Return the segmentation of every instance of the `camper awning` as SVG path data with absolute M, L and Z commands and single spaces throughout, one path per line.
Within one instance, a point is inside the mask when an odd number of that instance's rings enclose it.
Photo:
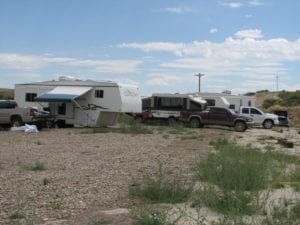
M 59 86 L 48 92 L 44 93 L 40 95 L 35 98 L 35 101 L 44 102 L 62 102 L 71 101 L 83 95 L 92 89 L 92 87 L 64 86 Z

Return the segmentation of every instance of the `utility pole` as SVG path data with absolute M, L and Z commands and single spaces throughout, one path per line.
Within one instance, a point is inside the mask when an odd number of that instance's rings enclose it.
M 276 83 L 277 87 L 276 85 L 277 89 L 276 89 L 278 93 L 279 89 L 279 84 L 278 86 L 279 77 L 280 76 L 276 75 Z
M 194 76 L 197 76 L 199 78 L 199 82 L 198 91 L 200 94 L 201 88 L 201 77 L 205 76 L 204 75 L 204 74 L 199 73 Z

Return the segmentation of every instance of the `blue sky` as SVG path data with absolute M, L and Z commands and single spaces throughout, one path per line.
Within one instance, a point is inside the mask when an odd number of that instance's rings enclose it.
M 200 72 L 206 74 L 201 80 L 201 91 L 210 92 L 219 92 L 229 90 L 236 94 L 265 89 L 276 90 L 276 76 L 279 76 L 279 90 L 300 90 L 300 0 L 187 0 L 183 1 L 175 0 L 41 0 L 0 0 L 0 87 L 13 87 L 15 83 L 23 83 L 56 79 L 60 76 L 72 76 L 79 79 L 109 80 L 138 85 L 142 95 L 149 95 L 155 92 L 183 93 L 198 91 L 198 80 L 194 75 Z

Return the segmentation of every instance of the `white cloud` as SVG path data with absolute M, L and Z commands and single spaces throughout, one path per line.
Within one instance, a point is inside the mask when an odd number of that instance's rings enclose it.
M 246 14 L 245 17 L 248 18 L 248 19 L 253 17 L 253 15 L 251 14 Z
M 246 30 L 242 30 L 235 33 L 235 37 L 243 39 L 243 38 L 258 39 L 263 38 L 262 31 L 257 29 L 250 29 Z
M 168 69 L 172 71 L 180 70 L 206 73 L 211 77 L 222 77 L 230 75 L 234 77 L 242 77 L 246 78 L 250 77 L 257 80 L 271 78 L 275 74 L 279 74 L 287 75 L 290 71 L 286 68 L 284 63 L 288 61 L 300 61 L 300 40 L 292 41 L 280 38 L 274 39 L 264 40 L 261 30 L 256 29 L 251 30 L 246 30 L 238 31 L 233 37 L 229 37 L 222 42 L 198 41 L 187 43 L 159 42 L 123 44 L 118 47 L 139 49 L 146 52 L 153 51 L 162 51 L 172 53 L 175 57 L 172 59 L 162 60 L 158 67 L 164 70 Z M 157 76 L 150 81 L 153 83 L 164 85 L 170 84 L 171 81 L 176 81 L 177 78 L 166 76 L 166 78 Z
M 181 14 L 186 13 L 190 13 L 195 12 L 194 10 L 188 7 L 167 7 L 169 8 L 164 8 L 166 9 L 162 10 L 168 12 L 173 13 Z
M 264 3 L 260 0 L 250 0 L 249 3 L 250 5 L 255 6 L 260 6 L 266 4 Z
M 194 77 L 190 76 L 185 76 L 185 74 L 163 73 L 154 73 L 148 74 L 148 77 L 150 77 L 146 82 L 146 84 L 153 86 L 159 86 L 161 87 L 166 86 L 170 86 L 175 83 L 189 81 L 194 79 Z
M 49 66 L 79 67 L 89 69 L 97 72 L 110 73 L 131 73 L 136 71 L 138 66 L 143 62 L 139 60 L 88 60 L 72 58 L 64 57 L 41 56 L 31 55 L 10 54 L 4 53 L 0 53 L 0 64 L 2 68 L 18 70 L 25 71 L 37 71 Z
M 180 43 L 162 42 L 150 42 L 146 43 L 124 43 L 117 46 L 117 47 L 124 48 L 140 49 L 147 52 L 154 51 L 159 51 L 174 52 L 179 55 L 182 55 L 181 50 L 185 48 L 185 44 L 184 43 Z
M 216 28 L 211 28 L 209 32 L 213 34 L 213 33 L 217 33 L 218 31 L 218 29 Z
M 243 4 L 240 2 L 222 2 L 221 5 L 231 8 L 235 8 L 234 9 L 242 7 Z

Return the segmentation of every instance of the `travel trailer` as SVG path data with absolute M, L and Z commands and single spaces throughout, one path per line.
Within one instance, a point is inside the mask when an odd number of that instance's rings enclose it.
M 199 96 L 195 94 L 166 94 L 158 93 L 151 96 L 152 97 L 147 97 L 142 99 L 142 107 L 143 113 L 135 113 L 134 116 L 137 120 L 138 118 L 145 119 L 160 119 L 167 120 L 171 123 L 173 123 L 179 118 L 182 111 L 203 111 L 206 107 L 206 101 Z
M 207 105 L 208 107 L 213 106 L 229 108 L 234 110 L 235 111 L 239 111 L 241 106 L 244 106 L 255 107 L 256 101 L 255 97 L 251 96 L 235 95 L 233 95 L 225 93 L 194 93 L 192 94 L 197 94 L 207 101 Z
M 54 123 L 59 127 L 68 125 L 94 127 L 114 125 L 117 121 L 120 112 L 128 113 L 141 112 L 142 108 L 141 99 L 136 86 L 126 85 L 122 85 L 112 81 L 72 80 L 61 78 L 57 81 L 49 81 L 33 83 L 19 84 L 15 84 L 15 100 L 20 107 L 33 107 L 42 108 L 49 111 L 54 118 Z

